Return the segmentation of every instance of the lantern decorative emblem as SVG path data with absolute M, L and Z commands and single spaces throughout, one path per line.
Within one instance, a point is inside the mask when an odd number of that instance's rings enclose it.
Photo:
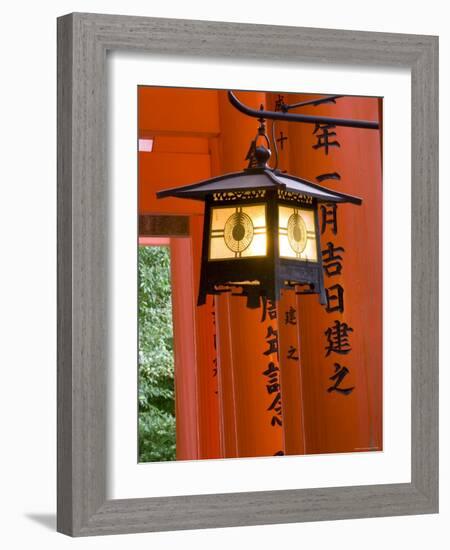
M 247 307 L 259 307 L 261 297 L 277 301 L 283 288 L 293 289 L 300 294 L 318 294 L 322 304 L 326 302 L 321 255 L 318 210 L 320 203 L 351 203 L 359 205 L 362 201 L 357 197 L 331 190 L 301 178 L 271 168 L 266 164 L 270 157 L 270 148 L 256 145 L 258 137 L 263 136 L 268 143 L 262 120 L 257 136 L 253 141 L 247 156 L 248 167 L 242 171 L 213 178 L 191 185 L 161 191 L 157 193 L 157 198 L 172 197 L 202 200 L 205 204 L 201 270 L 198 305 L 205 304 L 206 296 L 229 292 L 247 296 Z

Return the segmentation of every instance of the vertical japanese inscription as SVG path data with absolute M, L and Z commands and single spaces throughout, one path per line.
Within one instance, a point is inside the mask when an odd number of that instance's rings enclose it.
M 343 269 L 345 249 L 334 241 L 329 239 L 324 250 L 321 251 L 324 274 L 327 279 L 332 279 L 332 284 L 326 285 L 325 292 L 326 297 L 325 310 L 328 314 L 345 314 L 345 290 L 341 280 L 341 276 Z M 324 332 L 326 340 L 325 347 L 325 358 L 332 354 L 347 355 L 352 352 L 351 337 L 354 329 L 341 319 L 334 319 L 334 321 Z M 314 150 L 323 152 L 326 156 L 331 148 L 341 149 L 341 145 L 334 124 L 316 124 L 313 132 L 316 142 L 311 146 Z M 336 203 L 327 203 L 320 205 L 321 229 L 321 234 L 331 233 L 335 238 L 338 234 L 338 208 Z M 341 387 L 343 380 L 350 372 L 347 366 L 342 366 L 338 363 L 333 363 L 334 372 L 328 379 L 333 383 L 326 389 L 330 393 L 334 392 L 344 395 L 348 395 L 354 390 L 355 386 Z M 329 171 L 315 177 L 319 183 L 328 180 L 341 181 L 341 175 L 336 171 Z
M 267 409 L 271 414 L 271 418 L 270 423 L 272 427 L 282 426 L 282 410 L 281 397 L 280 372 L 278 364 L 279 352 L 279 347 L 278 330 L 271 324 L 269 324 L 265 338 L 266 345 L 263 353 L 269 360 L 267 369 L 262 372 L 266 379 L 266 390 L 270 397 L 270 403 Z M 277 321 L 277 311 L 275 303 L 267 298 L 263 298 L 262 303 L 262 311 L 261 322 L 265 322 L 267 318 L 271 321 Z

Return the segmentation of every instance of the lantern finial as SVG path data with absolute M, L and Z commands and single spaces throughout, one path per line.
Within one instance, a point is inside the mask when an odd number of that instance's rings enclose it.
M 249 161 L 247 169 L 263 170 L 268 168 L 267 163 L 271 156 L 270 143 L 269 139 L 266 133 L 265 119 L 261 118 L 259 120 L 260 124 L 258 128 L 257 133 L 254 139 L 251 143 L 250 147 L 245 160 Z M 265 141 L 267 146 L 257 144 L 259 138 L 263 138 Z

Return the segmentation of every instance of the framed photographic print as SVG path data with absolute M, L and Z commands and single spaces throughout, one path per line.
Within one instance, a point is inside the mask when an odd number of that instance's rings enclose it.
M 437 428 L 437 37 L 85 14 L 71 14 L 58 19 L 58 531 L 74 536 L 438 512 Z

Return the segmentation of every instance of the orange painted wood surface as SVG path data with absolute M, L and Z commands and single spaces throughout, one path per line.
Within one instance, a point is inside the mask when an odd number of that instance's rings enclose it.
M 217 90 L 207 90 L 187 88 L 177 88 L 146 86 L 139 86 L 138 91 L 138 124 L 139 134 L 144 133 L 148 136 L 155 135 L 173 135 L 190 137 L 199 135 L 208 136 L 217 135 L 220 131 L 220 125 L 217 106 L 218 94 Z
M 215 315 L 214 302 L 211 297 L 204 306 L 194 308 L 195 321 L 196 349 L 197 395 L 197 408 L 198 414 L 197 427 L 199 439 L 199 458 L 222 458 L 222 452 L 220 442 L 219 409 L 216 342 Z M 201 249 L 203 226 L 203 216 L 192 216 L 190 221 L 193 281 L 191 292 L 194 303 L 196 303 L 200 276 Z
M 284 450 L 286 455 L 298 455 L 305 454 L 305 431 L 303 405 L 304 403 L 303 392 L 307 390 L 302 385 L 300 333 L 299 335 L 297 298 L 293 290 L 284 290 L 281 294 L 281 298 L 277 306 L 278 314 L 279 340 L 279 356 L 283 418 Z
M 199 459 L 198 414 L 198 399 L 196 354 L 195 350 L 196 342 L 194 303 L 192 292 L 192 273 L 193 269 L 190 240 L 186 238 L 171 239 L 171 270 L 174 342 L 175 383 L 176 453 L 177 460 Z

